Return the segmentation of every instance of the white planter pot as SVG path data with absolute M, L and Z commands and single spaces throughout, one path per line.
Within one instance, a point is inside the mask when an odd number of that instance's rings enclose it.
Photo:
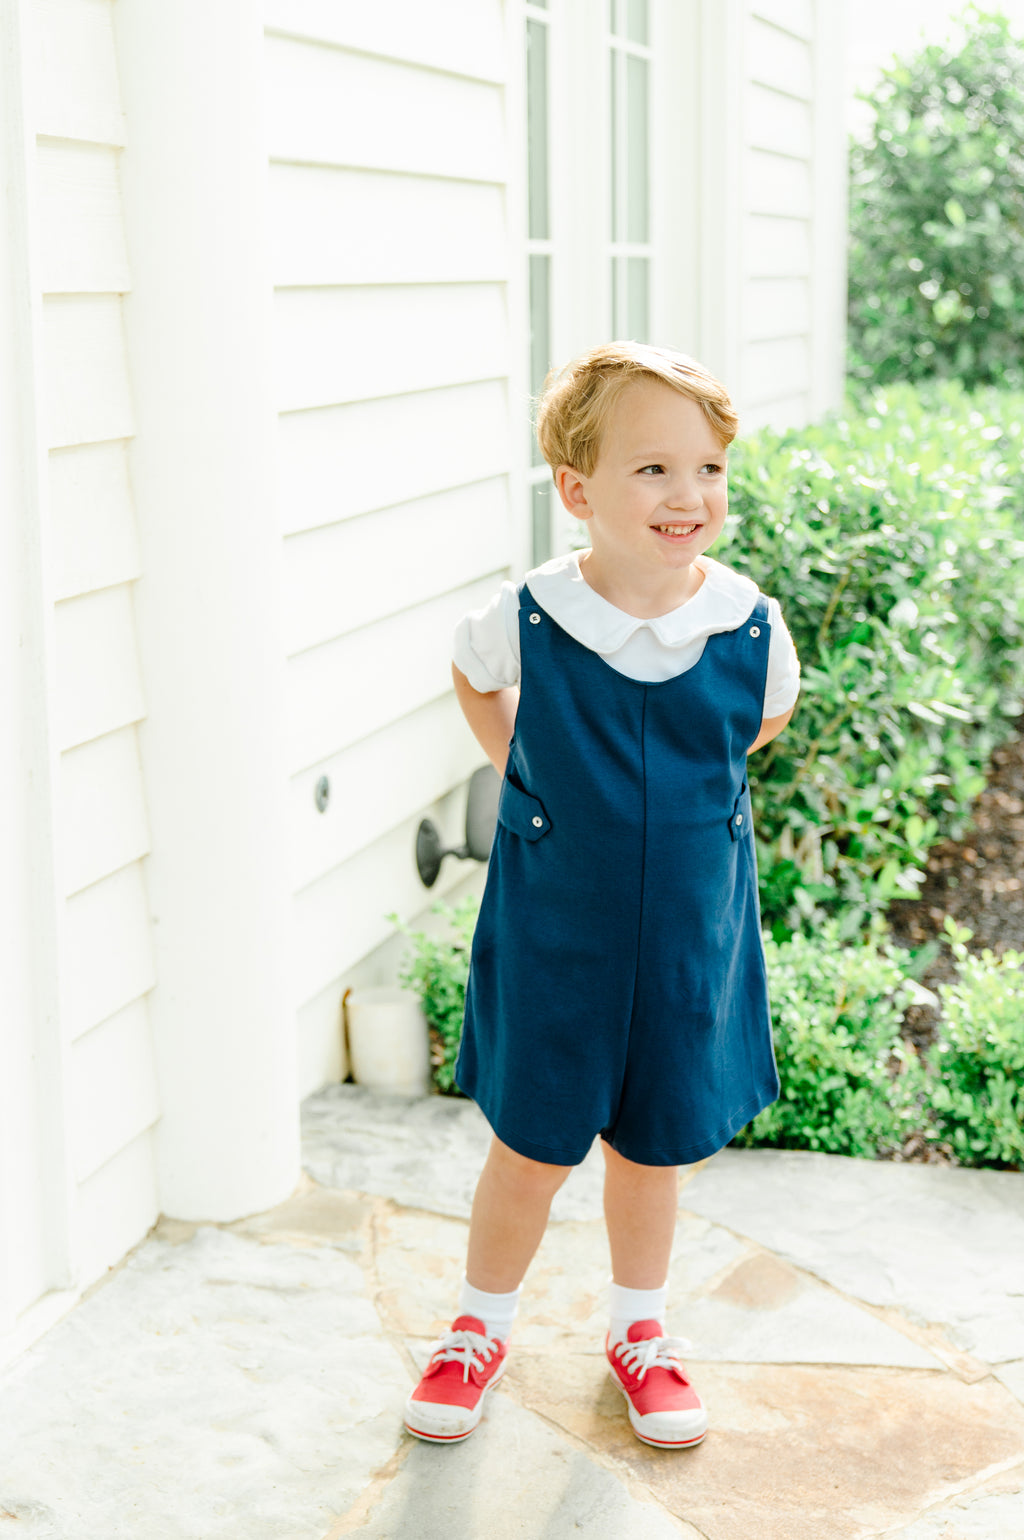
M 349 1049 L 353 1078 L 358 1083 L 375 1089 L 411 1095 L 424 1095 L 431 1089 L 428 1028 L 419 998 L 407 990 L 394 987 L 355 989 L 346 1001 Z

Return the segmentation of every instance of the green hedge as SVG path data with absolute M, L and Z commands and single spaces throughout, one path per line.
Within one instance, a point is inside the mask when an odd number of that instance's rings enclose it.
M 778 939 L 841 913 L 844 934 L 853 935 L 894 897 L 914 894 L 933 842 L 961 832 L 994 746 L 1009 734 L 1022 703 L 1024 665 L 1024 398 L 990 390 L 973 396 L 949 382 L 923 393 L 905 386 L 874 393 L 842 415 L 790 433 L 763 431 L 736 445 L 730 469 L 731 508 L 728 538 L 714 552 L 779 599 L 802 661 L 802 695 L 787 731 L 751 761 L 765 920 Z
M 773 1019 L 773 1032 L 781 1085 L 780 1098 L 756 1118 L 734 1142 L 743 1145 L 756 1144 L 873 1157 L 881 1151 L 899 1149 L 920 1126 L 921 1071 L 914 1054 L 903 1045 L 899 1031 L 912 995 L 905 970 L 906 954 L 887 944 L 877 924 L 861 944 L 844 943 L 836 921 L 829 921 L 815 939 L 798 934 L 785 944 L 765 940 Z
M 850 373 L 879 383 L 954 376 L 973 384 L 988 382 L 1024 387 L 1024 49 L 1003 18 L 971 8 L 964 14 L 956 43 L 928 46 L 886 70 L 869 97 L 876 116 L 868 138 L 851 146 L 849 289 Z
M 965 947 L 972 934 L 947 919 L 946 928 L 956 966 L 956 981 L 939 987 L 940 1013 L 935 1044 L 921 1059 L 900 1037 L 903 1016 L 912 996 L 910 954 L 888 942 L 878 921 L 862 944 L 844 943 L 833 921 L 815 938 L 797 935 L 782 945 L 766 941 L 774 1032 L 781 1086 L 781 1096 L 738 1135 L 737 1144 L 818 1150 L 855 1156 L 896 1154 L 910 1141 L 940 1150 L 960 1165 L 1024 1168 L 1024 954 L 1009 952 L 997 959 L 989 949 L 975 956 Z
M 998 961 L 989 948 L 973 956 L 965 946 L 973 934 L 947 918 L 946 926 L 959 973 L 955 983 L 939 985 L 943 1021 L 936 1046 L 929 1057 L 930 1085 L 928 1102 L 934 1136 L 948 1143 L 959 1162 L 968 1165 L 1007 1164 L 1024 1167 L 1024 953 L 1006 951 Z

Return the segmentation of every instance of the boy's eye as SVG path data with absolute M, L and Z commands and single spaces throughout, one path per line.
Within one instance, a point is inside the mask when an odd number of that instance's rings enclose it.
M 712 474 L 719 474 L 723 473 L 725 468 L 721 464 L 713 462 L 709 462 L 702 467 L 703 470 L 711 473 Z
M 643 475 L 652 474 L 663 474 L 663 467 L 659 464 L 653 464 L 641 467 L 639 474 Z

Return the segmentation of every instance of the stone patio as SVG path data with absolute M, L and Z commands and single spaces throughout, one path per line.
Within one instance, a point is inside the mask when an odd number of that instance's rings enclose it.
M 470 1197 L 489 1135 L 473 1105 L 436 1098 L 408 1101 L 346 1085 L 321 1092 L 304 1107 L 304 1181 L 287 1204 L 227 1227 L 163 1221 L 124 1264 L 0 1378 L 0 1534 L 39 1540 L 331 1540 L 351 1534 L 381 1540 L 653 1540 L 682 1536 L 721 1540 L 1024 1540 L 1024 1175 L 870 1163 L 801 1153 L 729 1150 L 684 1174 L 667 1328 L 694 1341 L 688 1362 L 709 1408 L 711 1433 L 696 1450 L 663 1452 L 636 1442 L 602 1358 L 608 1261 L 600 1205 L 601 1154 L 595 1150 L 556 1198 L 550 1229 L 528 1277 L 509 1370 L 471 1440 L 443 1450 L 404 1434 L 401 1407 L 436 1332 L 449 1322 L 463 1264 Z

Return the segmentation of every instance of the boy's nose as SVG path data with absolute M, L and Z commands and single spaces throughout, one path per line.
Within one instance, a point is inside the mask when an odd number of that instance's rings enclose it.
M 682 483 L 671 490 L 667 500 L 669 506 L 685 511 L 694 511 L 702 506 L 703 498 L 699 487 L 693 483 Z

